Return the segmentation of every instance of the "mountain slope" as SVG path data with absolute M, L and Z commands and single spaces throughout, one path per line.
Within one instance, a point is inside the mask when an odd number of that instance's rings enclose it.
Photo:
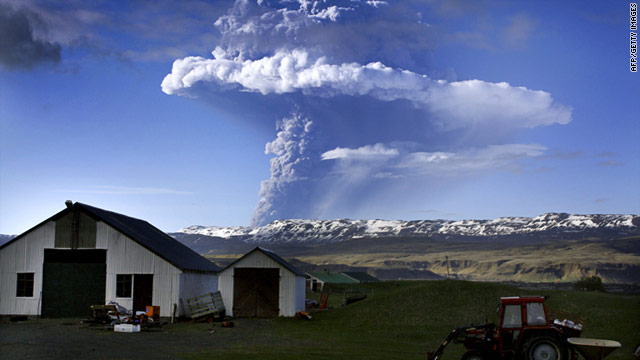
M 512 217 L 489 220 L 463 220 L 459 221 L 439 220 L 401 221 L 373 220 L 280 220 L 262 227 L 213 227 L 191 226 L 171 235 L 197 251 L 224 265 L 255 246 L 265 246 L 284 256 L 294 258 L 305 271 L 324 269 L 343 271 L 349 269 L 368 272 L 383 279 L 412 278 L 430 278 L 447 275 L 447 258 L 450 274 L 459 278 L 490 281 L 516 281 L 539 282 L 574 281 L 584 276 L 599 275 L 608 283 L 640 283 L 640 217 L 636 215 L 573 215 L 561 213 L 548 213 L 534 218 Z
M 17 236 L 18 235 L 8 235 L 0 234 L 0 245 L 1 247 L 4 243 L 8 242 Z
M 462 220 L 458 221 L 444 220 L 395 221 L 381 220 L 302 220 L 298 219 L 286 220 L 278 220 L 262 227 L 239 227 L 191 226 L 180 230 L 179 233 L 240 240 L 249 243 L 284 243 L 291 242 L 304 243 L 337 242 L 366 237 L 423 237 L 462 236 L 493 237 L 513 235 L 544 234 L 548 236 L 567 234 L 580 237 L 590 236 L 618 238 L 639 233 L 640 217 L 636 215 L 574 215 L 563 213 L 547 213 L 534 218 L 518 217 L 506 217 L 493 220 Z

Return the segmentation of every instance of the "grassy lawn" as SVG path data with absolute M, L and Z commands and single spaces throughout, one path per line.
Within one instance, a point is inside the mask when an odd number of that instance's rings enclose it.
M 216 358 L 227 359 L 425 359 L 427 350 L 434 350 L 454 326 L 484 323 L 486 302 L 486 313 L 490 322 L 497 322 L 496 307 L 501 296 L 526 295 L 552 295 L 547 303 L 549 308 L 563 310 L 585 320 L 585 329 L 582 336 L 615 340 L 623 343 L 623 348 L 617 350 L 608 359 L 633 359 L 631 352 L 640 340 L 640 297 L 610 294 L 567 291 L 547 291 L 535 293 L 503 285 L 448 280 L 444 281 L 399 281 L 365 284 L 356 287 L 368 293 L 367 299 L 347 306 L 341 306 L 341 287 L 332 288 L 336 293 L 330 296 L 331 310 L 314 313 L 311 321 L 282 318 L 268 321 L 266 326 L 256 328 L 251 335 L 232 346 L 212 351 L 184 354 L 187 358 L 194 359 Z M 444 358 L 459 359 L 464 350 L 460 345 L 450 345 Z M 309 293 L 308 298 L 318 298 L 319 294 Z

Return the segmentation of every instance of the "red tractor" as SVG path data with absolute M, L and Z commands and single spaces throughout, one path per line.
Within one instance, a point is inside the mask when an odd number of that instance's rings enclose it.
M 602 359 L 621 344 L 614 341 L 589 339 L 581 339 L 576 341 L 582 331 L 582 324 L 576 324 L 568 320 L 550 322 L 545 302 L 545 297 L 502 297 L 499 312 L 500 319 L 498 326 L 492 323 L 474 326 L 461 327 L 454 329 L 437 349 L 426 356 L 428 360 L 440 360 L 444 349 L 451 342 L 463 344 L 467 350 L 462 357 L 463 360 L 514 359 L 537 360 L 569 360 L 569 352 L 572 360 L 577 358 L 576 350 L 589 360 L 592 360 L 589 351 L 595 351 L 598 355 L 595 359 Z

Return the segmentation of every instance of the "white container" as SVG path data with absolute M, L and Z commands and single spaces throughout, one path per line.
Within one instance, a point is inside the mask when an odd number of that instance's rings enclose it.
M 117 332 L 125 332 L 127 333 L 140 332 L 140 325 L 122 324 L 118 324 L 120 325 L 114 325 L 114 331 Z

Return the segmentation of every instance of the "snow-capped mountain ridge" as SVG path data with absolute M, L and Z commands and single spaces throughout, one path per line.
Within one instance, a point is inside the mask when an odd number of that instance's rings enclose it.
M 448 235 L 477 236 L 495 236 L 529 234 L 548 232 L 568 233 L 590 231 L 614 231 L 620 233 L 640 233 L 640 215 L 580 215 L 561 213 L 547 213 L 533 218 L 525 217 L 504 217 L 492 220 L 417 220 L 413 221 L 391 220 L 351 220 L 347 219 L 331 220 L 306 220 L 300 219 L 278 220 L 261 227 L 241 227 L 191 226 L 178 231 L 185 234 L 203 235 L 228 239 L 234 238 L 248 242 L 270 243 L 311 242 L 335 242 L 366 237 L 423 236 Z

